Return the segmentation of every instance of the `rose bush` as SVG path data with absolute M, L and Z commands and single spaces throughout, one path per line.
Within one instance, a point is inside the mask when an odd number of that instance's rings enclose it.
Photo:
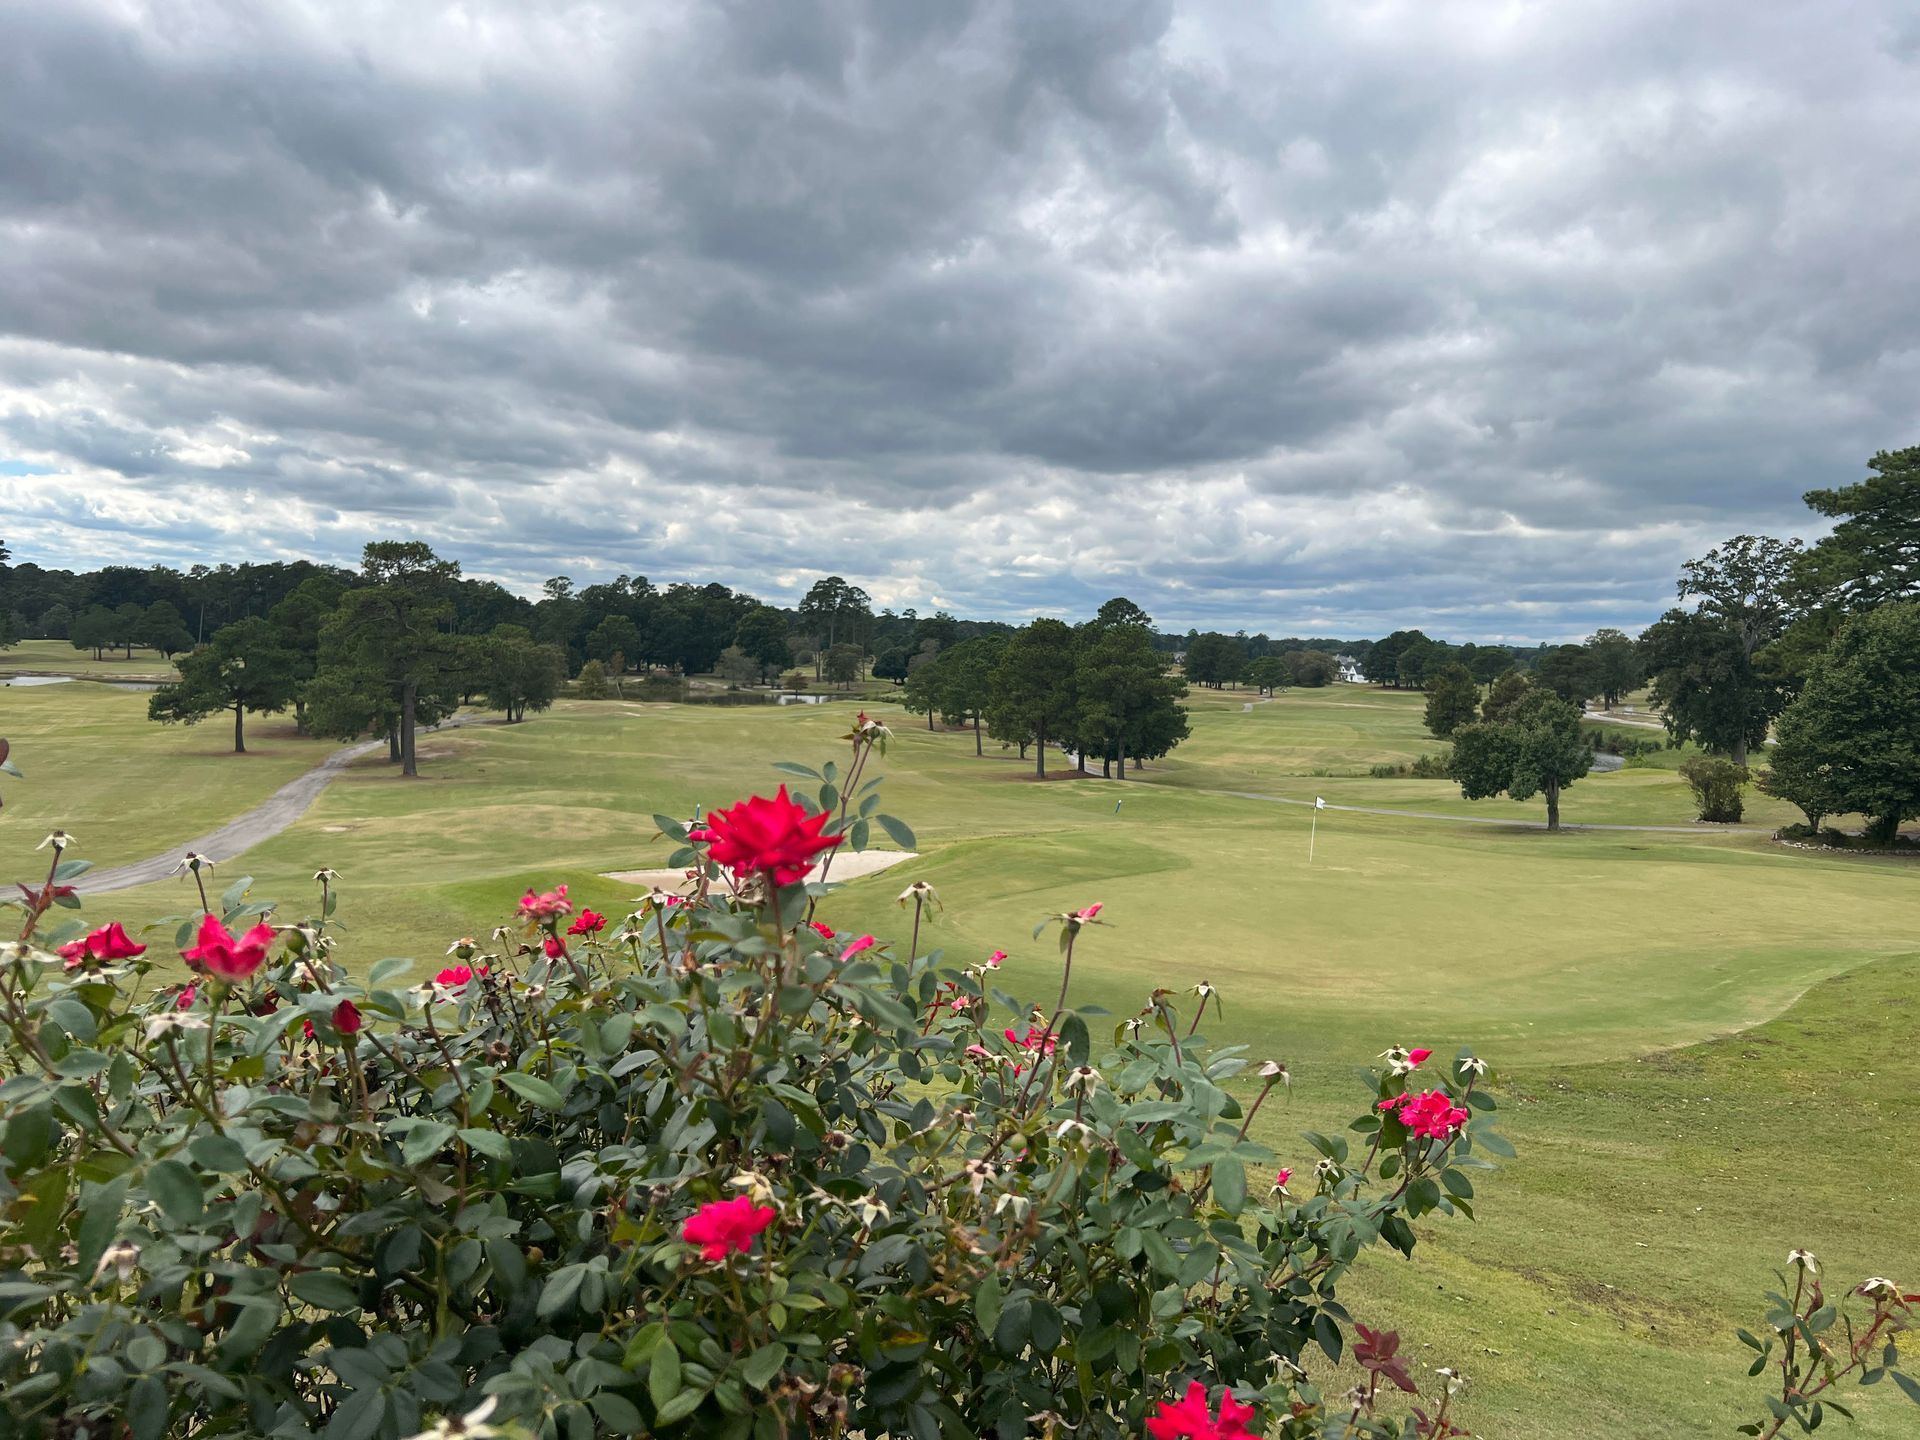
M 1412 1254 L 1422 1216 L 1474 1213 L 1473 1171 L 1513 1152 L 1494 1130 L 1484 1062 L 1393 1047 L 1370 1073 L 1347 1135 L 1307 1135 L 1318 1161 L 1286 1168 L 1250 1131 L 1286 1067 L 1209 1043 L 1200 1028 L 1215 991 L 1202 983 L 1189 1013 L 1165 990 L 1117 1026 L 1072 1002 L 1075 955 L 1127 909 L 1093 902 L 1051 917 L 1056 952 L 959 964 L 917 942 L 934 891 L 911 885 L 908 945 L 832 930 L 831 859 L 879 827 L 911 846 L 866 771 L 887 732 L 862 717 L 845 767 L 781 766 L 802 789 L 744 801 L 695 829 L 659 816 L 691 895 L 650 894 L 622 921 L 574 911 L 563 887 L 527 894 L 489 942 L 461 938 L 431 982 L 405 987 L 406 961 L 348 969 L 335 923 L 339 876 L 321 870 L 312 913 L 294 918 L 235 881 L 215 903 L 199 856 L 186 863 L 202 902 L 173 935 L 193 980 L 151 988 L 155 950 L 55 914 L 86 865 L 59 836 L 45 881 L 24 889 L 21 938 L 0 948 L 9 1077 L 0 1086 L 0 1413 L 7 1434 L 400 1437 L 431 1433 L 724 1435 L 1435 1436 L 1462 1434 L 1448 1412 L 1457 1377 L 1408 1372 L 1395 1335 L 1355 1326 L 1336 1292 L 1370 1246 Z M 1343 1359 L 1361 1378 L 1324 1383 Z

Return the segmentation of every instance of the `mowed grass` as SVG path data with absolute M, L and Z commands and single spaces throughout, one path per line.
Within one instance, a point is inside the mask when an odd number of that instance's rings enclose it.
M 96 660 L 91 650 L 77 650 L 69 642 L 61 640 L 26 640 L 0 651 L 0 680 L 11 674 L 50 674 L 133 681 L 166 681 L 176 678 L 176 669 L 168 659 L 154 651 L 136 647 L 130 660 L 124 650 L 106 652 L 104 658 Z
M 1914 1016 L 1920 889 L 1903 863 L 1790 852 L 1749 837 L 1522 830 L 1342 813 L 1321 815 L 1314 865 L 1307 866 L 1308 810 L 1233 797 L 1248 774 L 1278 782 L 1327 755 L 1426 744 L 1405 720 L 1409 698 L 1344 689 L 1241 711 L 1247 697 L 1197 697 L 1194 742 L 1134 783 L 1027 780 L 1030 766 L 894 711 L 886 806 L 916 828 L 922 859 L 845 886 L 821 910 L 836 928 L 906 938 L 895 892 L 923 877 L 944 897 L 928 933 L 956 964 L 1008 948 L 1004 987 L 1027 999 L 1050 999 L 1060 971 L 1052 937 L 1028 938 L 1042 914 L 1099 900 L 1107 907 L 1076 965 L 1075 999 L 1128 1015 L 1154 986 L 1219 985 L 1226 1003 L 1206 1031 L 1288 1061 L 1300 1079 L 1292 1106 L 1263 1115 L 1263 1135 L 1296 1170 L 1311 1162 L 1298 1130 L 1339 1125 L 1364 1102 L 1350 1074 L 1391 1042 L 1477 1050 L 1501 1067 L 1518 1160 L 1480 1182 L 1483 1221 L 1434 1223 L 1415 1265 L 1378 1254 L 1356 1274 L 1352 1302 L 1365 1319 L 1402 1328 L 1424 1362 L 1457 1364 L 1475 1378 L 1464 1418 L 1482 1434 L 1545 1438 L 1583 1427 L 1639 1438 L 1708 1434 L 1755 1413 L 1731 1327 L 1755 1322 L 1757 1296 L 1793 1244 L 1824 1252 L 1835 1281 L 1920 1270 L 1911 1228 L 1916 1181 Z M 683 816 L 777 784 L 770 760 L 837 757 L 851 707 L 774 709 L 574 703 L 520 726 L 482 726 L 423 738 L 423 779 L 408 783 L 375 758 L 332 785 L 300 824 L 219 873 L 219 886 L 245 873 L 293 919 L 310 903 L 315 868 L 341 870 L 351 963 L 404 954 L 431 968 L 451 938 L 499 924 L 524 886 L 569 882 L 577 899 L 619 915 L 634 892 L 598 872 L 663 864 L 652 813 Z M 30 780 L 8 783 L 0 855 L 32 846 L 79 777 L 47 769 L 70 735 L 55 730 L 20 752 Z M 177 881 L 92 902 L 89 916 L 144 922 L 191 907 Z M 101 708 L 91 743 L 138 755 L 182 732 L 129 723 L 99 686 Z M 1868 1437 L 1910 1436 L 1919 1415 L 1887 1387 L 1862 1408 Z M 214 761 L 176 799 L 207 819 Z M 1600 803 L 1627 773 L 1583 780 L 1567 801 Z M 47 789 L 43 814 L 24 828 L 14 806 L 36 785 Z M 1370 780 L 1344 795 L 1308 775 L 1330 800 L 1375 804 Z M 142 790 L 128 798 L 147 825 L 155 799 Z
M 248 717 L 246 755 L 233 754 L 231 715 L 216 716 L 196 726 L 162 726 L 146 719 L 148 695 L 79 681 L 45 686 L 0 688 L 0 730 L 24 779 L 0 776 L 0 883 L 43 879 L 46 856 L 31 853 L 51 828 L 64 828 L 79 837 L 83 854 L 103 866 L 135 861 L 185 843 L 249 808 L 336 749 L 338 743 L 295 736 L 291 716 Z
M 1406 809 L 1486 819 L 1544 821 L 1544 800 L 1466 802 L 1453 781 L 1370 777 L 1371 766 L 1404 764 L 1447 747 L 1425 730 L 1423 694 L 1343 685 L 1285 692 L 1262 704 L 1246 691 L 1194 691 L 1189 700 L 1192 737 L 1165 760 L 1151 764 L 1144 778 L 1154 783 L 1201 789 L 1230 789 L 1307 801 L 1319 795 L 1333 804 Z M 1692 825 L 1697 812 L 1691 792 L 1676 771 L 1693 746 L 1631 761 L 1626 769 L 1608 774 L 1593 773 L 1568 788 L 1561 799 L 1564 824 Z M 1794 807 L 1748 787 L 1743 825 L 1774 828 L 1803 819 Z M 1664 731 L 1609 724 L 1597 727 L 1618 734 L 1664 741 Z

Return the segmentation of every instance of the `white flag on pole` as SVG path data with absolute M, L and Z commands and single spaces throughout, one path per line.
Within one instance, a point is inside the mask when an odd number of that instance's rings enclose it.
M 1315 802 L 1315 810 L 1325 809 L 1327 802 L 1321 797 L 1316 797 Z

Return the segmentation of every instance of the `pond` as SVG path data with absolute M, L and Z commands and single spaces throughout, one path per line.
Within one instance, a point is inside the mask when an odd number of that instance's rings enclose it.
M 11 687 L 30 687 L 71 683 L 84 677 L 38 674 L 18 674 L 0 678 L 0 686 Z M 92 682 L 110 688 L 138 692 L 149 692 L 159 689 L 159 681 L 96 680 Z

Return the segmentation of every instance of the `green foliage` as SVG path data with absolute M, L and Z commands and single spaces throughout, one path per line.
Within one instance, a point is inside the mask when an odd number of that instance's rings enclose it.
M 1551 690 L 1563 700 L 1578 707 L 1601 689 L 1590 652 L 1585 646 L 1568 644 L 1553 648 L 1541 657 L 1535 669 L 1533 678 L 1537 684 Z
M 1602 628 L 1589 637 L 1585 644 L 1590 682 L 1608 709 L 1618 705 L 1624 696 L 1640 684 L 1644 677 L 1639 647 L 1633 639 L 1617 628 Z
M 1236 683 L 1242 678 L 1247 661 L 1245 644 L 1235 637 L 1209 632 L 1194 637 L 1188 641 L 1184 663 L 1185 674 L 1188 682 L 1217 689 L 1229 683 Z
M 1369 774 L 1371 778 L 1381 779 L 1404 778 L 1431 779 L 1451 779 L 1451 752 L 1443 750 L 1436 754 L 1421 754 L 1411 762 L 1378 764 L 1370 767 Z
M 1780 717 L 1769 775 L 1763 788 L 1800 806 L 1817 825 L 1817 814 L 1857 812 L 1870 817 L 1869 836 L 1882 843 L 1891 840 L 1900 822 L 1920 814 L 1920 663 L 1920 601 L 1902 601 L 1856 615 L 1842 627 L 1832 647 L 1815 663 L 1802 693 Z
M 1044 776 L 1046 744 L 1066 736 L 1071 730 L 1076 711 L 1074 631 L 1062 621 L 1041 617 L 1017 632 L 1008 642 L 994 670 L 987 712 L 988 722 L 996 738 L 1028 741 L 1035 745 L 1037 772 Z
M 1368 682 L 1396 687 L 1409 683 L 1419 684 L 1419 676 L 1415 673 L 1421 666 L 1417 663 L 1408 666 L 1409 676 L 1403 676 L 1400 660 L 1410 648 L 1417 654 L 1432 643 L 1420 630 L 1403 630 L 1394 632 L 1371 645 L 1362 663 L 1363 673 Z
M 748 613 L 741 621 L 736 631 L 734 644 L 758 665 L 761 679 L 784 668 L 792 658 L 787 621 L 780 611 L 767 606 L 759 606 Z
M 350 740 L 374 726 L 395 734 L 404 774 L 417 775 L 416 736 L 418 724 L 433 723 L 456 709 L 473 661 L 472 649 L 445 628 L 453 613 L 451 595 L 460 575 L 458 564 L 440 559 L 428 546 L 415 542 L 375 542 L 364 547 L 361 585 L 347 590 L 322 630 L 319 666 L 307 693 L 315 730 Z
M 255 616 L 222 628 L 204 648 L 184 657 L 179 664 L 180 679 L 155 691 L 149 701 L 149 717 L 158 722 L 193 724 L 219 712 L 232 711 L 234 718 L 234 751 L 244 752 L 244 712 L 275 713 L 291 705 L 297 685 L 296 655 L 281 642 L 280 634 L 269 621 Z
M 1496 677 L 1481 708 L 1481 720 L 1487 723 L 1500 723 L 1511 717 L 1520 702 L 1530 694 L 1534 687 L 1526 674 L 1516 669 L 1507 669 Z
M 1679 772 L 1694 794 L 1700 821 L 1714 823 L 1737 823 L 1743 816 L 1743 788 L 1751 776 L 1747 767 L 1725 758 L 1696 753 L 1683 762 Z
M 1294 678 L 1293 669 L 1282 656 L 1265 656 L 1249 662 L 1245 669 L 1244 680 L 1262 692 L 1270 695 L 1292 683 Z
M 1763 744 L 1773 719 L 1784 706 L 1787 694 L 1777 678 L 1765 672 L 1743 648 L 1739 633 L 1731 624 L 1711 614 L 1674 609 L 1669 611 L 1642 636 L 1654 706 L 1660 707 L 1668 732 L 1679 741 L 1693 740 L 1705 747 L 1730 754 L 1743 763 L 1747 748 Z
M 0 1208 L 0 1409 L 8 1432 L 403 1437 L 486 1404 L 506 1434 L 1018 1434 L 1042 1410 L 1089 1437 L 1138 1435 L 1146 1412 L 1194 1379 L 1228 1385 L 1272 1433 L 1305 1438 L 1349 1417 L 1311 1374 L 1352 1349 L 1340 1283 L 1369 1248 L 1414 1253 L 1417 1223 L 1478 1208 L 1474 1173 L 1511 1154 L 1472 1056 L 1420 1070 L 1399 1050 L 1364 1081 L 1364 1110 L 1341 1136 L 1307 1135 L 1322 1158 L 1312 1174 L 1267 1183 L 1274 1156 L 1248 1130 L 1285 1073 L 1198 1035 L 1211 991 L 1187 1024 L 1164 991 L 1112 1033 L 1072 1002 L 1075 950 L 1098 942 L 1097 906 L 1049 918 L 1063 933 L 1059 964 L 1031 977 L 949 965 L 941 954 L 823 935 L 807 921 L 833 897 L 822 872 L 785 888 L 728 885 L 682 822 L 659 816 L 675 865 L 703 876 L 694 897 L 582 933 L 568 923 L 564 894 L 529 895 L 497 948 L 455 946 L 463 972 L 400 991 L 393 960 L 352 977 L 341 961 L 330 871 L 312 913 L 276 933 L 268 960 L 248 977 L 140 994 L 145 957 L 65 966 L 55 952 L 81 925 L 29 935 L 7 958 L 4 1210 Z M 880 727 L 857 726 L 851 765 L 782 766 L 858 849 L 870 823 L 911 844 L 863 773 Z M 752 1210 L 755 1226 L 709 1257 L 685 1236 L 688 1220 L 722 1201 Z M 273 910 L 239 879 L 215 903 L 235 932 Z M 1423 1088 L 1442 1129 L 1418 1135 L 1398 1098 Z M 1371 1406 L 1348 1435 L 1405 1434 Z
M 611 697 L 612 692 L 608 682 L 605 668 L 599 660 L 589 660 L 582 668 L 576 680 L 575 693 L 579 698 L 589 700 L 604 700 Z
M 1831 533 L 1813 546 L 1798 563 L 1795 576 L 1799 589 L 1824 605 L 1854 612 L 1897 600 L 1912 599 L 1920 589 L 1920 446 L 1877 453 L 1867 464 L 1872 476 L 1854 485 L 1806 493 L 1805 502 L 1819 514 L 1838 520 Z
M 1519 700 L 1505 720 L 1467 725 L 1455 731 L 1449 774 L 1460 783 L 1463 797 L 1472 801 L 1504 794 L 1519 802 L 1541 793 L 1546 799 L 1548 829 L 1559 830 L 1559 798 L 1564 789 L 1589 772 L 1593 756 L 1581 733 L 1579 710 L 1548 691 L 1536 688 Z
M 168 657 L 192 648 L 194 635 L 187 628 L 176 606 L 162 599 L 146 608 L 134 633 L 137 643 Z
M 1450 662 L 1428 679 L 1424 721 L 1428 730 L 1438 738 L 1447 738 L 1463 725 L 1473 723 L 1477 716 L 1480 698 L 1478 682 L 1464 665 Z
M 105 649 L 114 645 L 118 637 L 117 622 L 114 612 L 103 606 L 93 605 L 80 612 L 70 623 L 68 637 L 75 650 L 92 650 L 96 659 L 101 658 Z

